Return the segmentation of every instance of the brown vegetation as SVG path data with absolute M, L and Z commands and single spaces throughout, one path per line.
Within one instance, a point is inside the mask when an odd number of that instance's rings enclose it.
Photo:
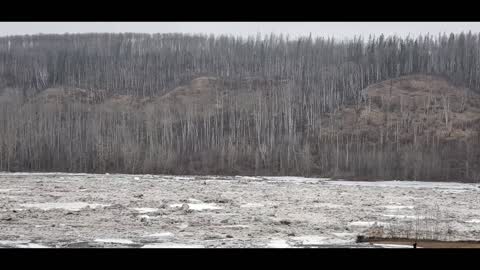
M 366 241 L 373 244 L 383 244 L 406 245 L 412 246 L 415 242 L 417 248 L 476 248 L 476 249 L 480 248 L 480 242 L 476 241 L 446 241 L 424 240 L 416 241 L 412 239 L 367 239 Z
M 479 36 L 470 34 L 404 39 L 379 37 L 366 42 L 356 39 L 346 42 L 306 38 L 293 41 L 274 36 L 262 39 L 242 39 L 180 35 L 78 35 L 8 37 L 0 39 L 0 170 L 199 174 L 311 175 L 352 179 L 394 179 L 468 181 L 480 181 L 480 103 L 478 95 L 480 67 Z
M 100 96 L 78 89 L 48 89 L 39 93 L 17 108 L 17 113 L 6 119 L 11 125 L 3 130 L 4 140 L 13 142 L 4 144 L 3 169 L 15 170 L 25 167 L 36 170 L 92 171 L 96 172 L 115 171 L 131 173 L 262 174 L 281 174 L 314 175 L 355 179 L 384 179 L 451 180 L 479 180 L 478 148 L 466 146 L 477 145 L 480 115 L 479 95 L 467 89 L 456 87 L 442 78 L 417 75 L 398 78 L 369 86 L 364 91 L 366 95 L 363 103 L 343 106 L 333 112 L 316 111 L 314 100 L 306 101 L 304 112 L 295 111 L 291 104 L 297 101 L 295 93 L 285 87 L 270 91 L 266 85 L 255 92 L 244 89 L 228 89 L 222 79 L 200 77 L 159 97 L 141 98 L 126 95 Z M 16 145 L 18 139 L 27 143 Z M 446 96 L 448 103 L 441 103 Z M 34 133 L 22 133 L 31 129 Z

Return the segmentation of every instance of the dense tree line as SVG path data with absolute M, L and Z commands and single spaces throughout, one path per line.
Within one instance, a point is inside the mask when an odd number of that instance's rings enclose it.
M 480 35 L 462 33 L 445 35 L 410 38 L 384 37 L 370 38 L 366 41 L 361 38 L 341 42 L 328 39 L 310 37 L 293 40 L 279 36 L 246 38 L 183 35 L 179 34 L 93 34 L 16 36 L 0 38 L 0 74 L 8 84 L 39 90 L 58 85 L 66 85 L 89 89 L 103 89 L 116 92 L 122 91 L 136 96 L 147 96 L 162 93 L 177 85 L 202 75 L 233 78 L 258 77 L 275 80 L 288 80 L 300 85 L 303 91 L 325 91 L 333 87 L 341 100 L 357 95 L 358 89 L 377 81 L 408 74 L 421 73 L 445 75 L 473 89 L 480 89 Z
M 410 38 L 384 37 L 356 38 L 346 41 L 309 37 L 292 40 L 275 35 L 246 38 L 172 34 L 91 34 L 16 36 L 0 38 L 0 91 L 16 97 L 0 104 L 0 170 L 35 170 L 146 173 L 284 174 L 358 177 L 448 180 L 452 178 L 480 180 L 480 147 L 478 134 L 467 141 L 442 142 L 438 134 L 416 134 L 420 128 L 404 114 L 392 118 L 384 131 L 368 131 L 352 125 L 352 130 L 346 132 L 340 112 L 344 106 L 367 107 L 372 101 L 366 99 L 362 89 L 374 83 L 410 74 L 426 74 L 442 76 L 457 84 L 478 92 L 480 88 L 480 34 L 455 34 Z M 156 99 L 182 85 L 188 85 L 205 75 L 217 79 L 202 79 L 214 93 L 216 104 L 180 107 L 166 103 L 155 103 Z M 149 100 L 151 109 L 126 104 L 109 107 L 102 102 L 116 95 L 128 95 L 139 104 L 139 100 Z M 53 100 L 38 101 L 46 89 L 81 89 L 81 96 L 60 96 Z M 400 133 L 411 136 L 402 142 Z

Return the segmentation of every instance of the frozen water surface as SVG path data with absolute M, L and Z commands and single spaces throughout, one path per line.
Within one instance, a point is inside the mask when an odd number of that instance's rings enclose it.
M 388 223 L 383 222 L 369 221 L 356 221 L 354 222 L 353 222 L 348 223 L 352 226 L 366 227 L 377 226 L 384 226 L 388 224 Z
M 342 205 L 330 203 L 317 203 L 313 206 L 321 208 L 340 208 L 344 206 Z
M 250 226 L 248 225 L 225 225 L 220 227 L 225 228 L 234 228 L 243 229 L 250 228 Z
M 39 244 L 33 243 L 28 243 L 26 244 L 21 244 L 16 246 L 19 248 L 51 248 L 48 246 L 43 245 Z
M 387 214 L 383 214 L 383 216 L 391 218 L 408 219 L 420 219 L 424 218 L 422 216 L 406 215 L 401 215 Z
M 287 242 L 286 240 L 282 239 L 272 239 L 267 245 L 267 247 L 272 248 L 289 248 L 291 247 Z
M 0 245 L 15 245 L 26 244 L 30 242 L 31 241 L 25 240 L 15 240 L 17 241 L 9 240 L 0 240 Z
M 174 237 L 174 234 L 170 232 L 163 232 L 159 233 L 155 233 L 147 235 L 146 236 L 146 237 L 159 238 L 170 238 Z
M 414 206 L 397 205 L 387 205 L 383 207 L 387 209 L 388 210 L 393 210 L 410 209 L 414 209 Z
M 468 183 L 444 182 L 436 182 L 414 181 L 355 181 L 333 180 L 325 181 L 326 183 L 334 185 L 349 186 L 376 187 L 387 188 L 404 188 L 427 189 L 450 190 L 479 190 L 479 187 L 477 185 Z
M 413 248 L 413 245 L 409 245 L 393 244 L 372 244 L 375 246 L 386 248 Z
M 148 244 L 141 247 L 143 248 L 204 248 L 204 246 L 203 245 L 189 244 L 173 243 L 168 242 L 164 243 L 158 243 Z
M 118 239 L 110 238 L 107 238 L 103 239 L 96 239 L 93 241 L 97 242 L 106 243 L 125 244 L 133 244 L 134 242 L 130 240 L 126 239 Z
M 145 207 L 141 208 L 132 208 L 133 210 L 138 211 L 138 212 L 143 214 L 146 213 L 150 213 L 159 211 L 159 209 L 157 208 L 152 208 Z
M 92 208 L 109 206 L 110 205 L 94 203 L 76 202 L 51 202 L 49 203 L 30 203 L 22 204 L 19 206 L 30 208 L 38 208 L 42 210 L 63 209 L 73 211 L 78 211 L 84 208 L 88 207 Z
M 212 203 L 188 203 L 189 209 L 198 211 L 209 210 L 213 210 L 222 209 L 222 207 L 220 207 Z M 183 204 L 171 204 L 170 207 L 179 208 L 177 207 L 182 207 Z
M 253 208 L 264 207 L 264 204 L 258 203 L 247 203 L 242 205 L 239 207 L 246 208 Z
M 465 221 L 468 223 L 480 223 L 480 219 L 472 219 L 470 220 Z
M 333 235 L 340 238 L 353 238 L 357 235 L 354 233 L 349 233 L 343 232 L 341 233 L 332 233 L 332 235 Z
M 417 219 L 440 209 L 439 229 L 450 228 L 449 241 L 480 240 L 479 219 L 480 190 L 477 184 L 468 184 L 447 182 L 441 183 L 406 181 L 359 182 L 297 177 L 261 177 L 141 175 L 103 174 L 35 173 L 0 173 L 0 240 L 0 247 L 11 247 L 41 245 L 56 247 L 98 247 L 115 245 L 133 247 L 171 248 L 182 247 L 218 247 L 296 247 L 339 246 L 381 248 L 370 244 L 355 243 L 357 235 L 366 235 L 375 224 L 387 230 L 392 226 L 406 227 Z M 181 211 L 180 207 L 185 203 L 194 211 Z M 44 210 L 59 209 L 67 211 L 40 211 Z M 134 196 L 142 193 L 143 197 Z

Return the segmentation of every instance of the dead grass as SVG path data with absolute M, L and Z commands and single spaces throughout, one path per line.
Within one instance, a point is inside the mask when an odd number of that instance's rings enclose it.
M 413 219 L 398 219 L 394 222 L 384 226 L 375 225 L 367 230 L 367 237 L 374 239 L 407 239 L 435 241 L 449 241 L 454 232 L 453 231 L 450 225 L 450 220 L 447 219 L 438 205 L 437 205 L 432 209 L 427 209 L 423 211 L 416 211 Z
M 480 241 L 452 241 L 453 231 L 449 224 L 449 220 L 445 218 L 443 213 L 437 204 L 433 210 L 417 211 L 415 215 L 417 218 L 413 220 L 398 220 L 385 226 L 375 224 L 366 231 L 366 235 L 359 235 L 356 242 L 368 242 L 374 244 L 385 244 L 412 245 L 417 242 L 417 247 L 424 248 L 480 248 Z
M 366 239 L 366 243 L 367 242 L 374 244 L 389 244 L 404 245 L 408 245 L 413 246 L 414 243 L 417 243 L 417 248 L 480 248 L 480 241 L 448 241 L 426 240 L 419 240 L 417 241 L 413 239 L 379 239 Z
M 409 141 L 414 137 L 413 130 L 417 130 L 421 132 L 416 134 L 418 140 L 422 142 L 422 136 L 430 134 L 437 134 L 441 140 L 467 140 L 475 136 L 478 132 L 478 128 L 473 124 L 480 120 L 480 95 L 468 89 L 453 85 L 444 78 L 424 75 L 412 75 L 385 81 L 372 85 L 362 91 L 365 98 L 358 110 L 356 106 L 351 105 L 341 108 L 335 118 L 342 119 L 340 130 L 349 133 L 353 132 L 376 133 L 380 130 L 389 130 L 396 133 L 396 125 L 400 124 L 400 141 Z M 445 120 L 445 105 L 447 105 L 447 112 L 448 124 Z

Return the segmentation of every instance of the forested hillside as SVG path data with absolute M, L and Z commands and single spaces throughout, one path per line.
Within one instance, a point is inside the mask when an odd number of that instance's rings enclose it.
M 140 34 L 91 34 L 0 37 L 0 171 L 43 171 L 204 174 L 312 175 L 353 179 L 395 179 L 480 181 L 480 34 L 456 34 L 409 38 L 381 37 L 338 41 L 311 37 L 293 40 L 280 36 L 245 38 L 183 35 L 177 34 L 148 35 Z

